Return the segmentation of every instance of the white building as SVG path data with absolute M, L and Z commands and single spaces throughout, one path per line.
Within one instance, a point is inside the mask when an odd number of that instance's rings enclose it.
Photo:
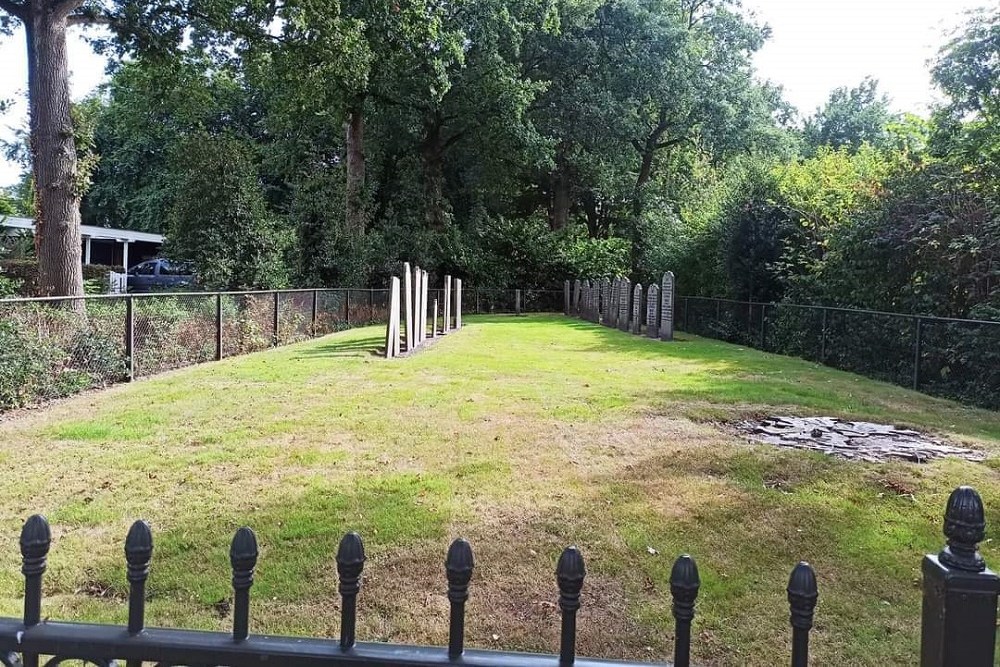
M 96 264 L 122 267 L 124 271 L 143 261 L 157 256 L 164 241 L 164 235 L 127 230 L 81 225 L 83 264 Z M 34 221 L 26 218 L 0 217 L 0 235 L 15 234 L 22 230 L 34 233 Z

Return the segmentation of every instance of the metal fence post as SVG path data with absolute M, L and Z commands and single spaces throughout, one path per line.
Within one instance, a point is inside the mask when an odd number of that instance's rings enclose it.
M 20 537 L 20 549 L 22 557 L 22 571 L 25 580 L 24 589 L 23 624 L 27 627 L 37 626 L 41 621 L 42 578 L 47 566 L 47 557 L 51 544 L 51 530 L 45 518 L 37 514 L 30 517 L 23 525 Z M 23 653 L 23 667 L 38 667 L 39 659 L 37 654 Z
M 515 315 L 517 316 L 521 315 L 521 294 L 522 294 L 520 289 L 515 289 Z
M 688 310 L 689 304 L 688 306 L 689 301 L 688 297 L 684 297 L 683 302 L 684 329 L 686 331 L 690 331 L 688 327 L 689 326 L 688 317 Z
M 374 291 L 374 288 L 369 288 L 369 313 L 370 315 L 369 320 L 369 324 L 375 322 Z
M 790 623 L 793 629 L 792 667 L 808 667 L 808 656 L 809 634 L 813 624 L 813 615 L 818 596 L 817 583 L 814 571 L 808 563 L 802 561 L 793 569 L 787 589 L 787 593 L 790 609 Z
M 311 321 L 311 336 L 316 338 L 317 332 L 318 297 L 318 290 L 314 289 L 312 292 Z
M 919 389 L 920 379 L 920 371 L 922 351 L 922 331 L 923 319 L 917 316 L 914 320 L 914 350 L 913 373 L 913 388 L 915 391 Z
M 350 288 L 344 290 L 344 321 L 346 325 L 350 325 Z
M 476 314 L 480 314 L 480 290 L 477 286 L 475 289 L 475 294 L 476 308 L 475 310 Z
M 237 530 L 231 543 L 230 552 L 230 562 L 232 570 L 233 604 L 233 641 L 238 642 L 246 640 L 249 633 L 249 612 L 250 592 L 254 579 L 254 573 L 259 553 L 256 537 L 253 531 L 247 527 L 242 527 Z
M 135 323 L 134 312 L 134 297 L 128 296 L 126 302 L 125 344 L 125 351 L 127 367 L 127 381 L 133 381 L 135 377 L 134 336 Z
M 223 341 L 222 318 L 222 297 L 221 293 L 216 293 L 216 329 L 215 333 L 216 339 L 216 361 L 223 359 Z
M 567 667 L 575 662 L 576 628 L 576 614 L 580 606 L 580 594 L 585 576 L 585 567 L 583 558 L 577 547 L 568 547 L 563 552 L 558 562 L 556 574 L 559 591 L 559 606 L 562 615 L 561 636 L 559 661 L 560 667 Z
M 945 514 L 944 528 L 947 544 L 939 554 L 925 556 L 922 563 L 923 579 L 923 595 L 921 633 L 921 667 L 942 667 L 958 665 L 965 667 L 989 667 L 994 665 L 998 593 L 1000 589 L 1000 578 L 986 567 L 986 563 L 978 551 L 978 544 L 985 536 L 985 511 L 979 494 L 971 487 L 963 486 L 954 490 L 949 497 Z
M 361 575 L 366 557 L 362 540 L 357 533 L 352 532 L 344 535 L 339 545 L 336 560 L 339 579 L 339 592 L 342 598 L 341 617 L 341 630 L 340 645 L 342 650 L 348 650 L 355 644 L 356 628 L 356 601 L 361 585 Z
M 760 350 L 766 350 L 766 322 L 767 304 L 762 302 L 761 307 L 761 314 L 760 337 Z
M 466 540 L 459 538 L 452 543 L 447 554 L 445 566 L 448 585 L 447 594 L 450 605 L 449 640 L 448 655 L 451 659 L 459 658 L 464 650 L 464 628 L 465 604 L 468 598 L 468 587 L 474 567 L 474 560 L 471 547 Z
M 275 291 L 273 297 L 273 346 L 279 346 L 279 292 Z
M 672 599 L 672 611 L 675 621 L 675 639 L 673 667 L 689 667 L 690 661 L 691 626 L 695 613 L 695 603 L 700 585 L 699 573 L 694 559 L 687 555 L 682 555 L 675 562 L 672 568 L 670 579 L 670 584 Z
M 821 328 L 820 362 L 825 364 L 826 358 L 827 334 L 828 313 L 828 309 L 824 307 L 821 311 L 822 315 Z

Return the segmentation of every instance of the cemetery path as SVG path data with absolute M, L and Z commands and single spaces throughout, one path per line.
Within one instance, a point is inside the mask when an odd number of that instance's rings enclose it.
M 819 575 L 820 599 L 813 641 L 815 664 L 887 665 L 917 663 L 920 556 L 941 548 L 940 513 L 952 487 L 970 483 L 982 492 L 991 526 L 1000 518 L 1000 416 L 808 363 L 685 335 L 668 344 L 557 316 L 470 317 L 464 328 L 409 359 L 383 360 L 372 354 L 383 333 L 371 327 L 181 371 L 77 397 L 0 422 L 0 457 L 9 478 L 0 505 L 0 613 L 17 616 L 21 585 L 16 535 L 24 516 L 45 512 L 54 529 L 44 615 L 117 621 L 125 618 L 121 539 L 134 518 L 148 518 L 154 529 L 155 547 L 148 614 L 150 624 L 222 629 L 219 602 L 229 595 L 228 542 L 237 525 L 252 525 L 262 545 L 251 620 L 254 632 L 337 635 L 334 552 L 341 533 L 358 529 L 370 554 L 359 606 L 359 639 L 444 643 L 448 626 L 442 562 L 449 540 L 462 534 L 472 542 L 477 558 L 467 622 L 469 645 L 550 651 L 559 640 L 553 567 L 561 546 L 579 544 L 589 564 L 580 625 L 580 653 L 659 660 L 670 649 L 669 571 L 676 554 L 689 551 L 698 561 L 703 584 L 695 626 L 694 652 L 699 665 L 772 665 L 788 644 L 785 584 L 795 561 L 809 559 Z M 850 463 L 819 454 L 750 444 L 719 423 L 774 414 L 837 417 L 916 427 L 985 453 L 986 461 Z M 983 544 L 986 560 L 1000 566 L 1000 544 Z

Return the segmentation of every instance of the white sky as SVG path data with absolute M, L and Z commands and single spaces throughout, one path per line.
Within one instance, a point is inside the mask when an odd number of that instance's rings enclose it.
M 772 27 L 772 37 L 756 58 L 761 77 L 783 85 L 786 99 L 807 116 L 822 104 L 835 86 L 855 86 L 868 74 L 879 80 L 881 90 L 889 95 L 896 110 L 924 113 L 934 98 L 927 62 L 946 41 L 951 30 L 962 23 L 964 11 L 986 5 L 1000 12 L 1000 0 L 743 0 L 744 8 Z M 10 139 L 10 128 L 26 125 L 26 106 L 23 101 L 26 82 L 23 33 L 19 31 L 12 36 L 0 38 L 0 99 L 15 99 L 19 103 L 0 120 L 0 137 Z M 73 97 L 85 96 L 104 79 L 104 64 L 75 33 L 70 45 Z M 21 168 L 0 158 L 0 186 L 16 183 Z

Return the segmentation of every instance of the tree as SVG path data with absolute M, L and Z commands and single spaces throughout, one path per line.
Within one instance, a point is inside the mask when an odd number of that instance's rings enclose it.
M 288 279 L 285 256 L 290 236 L 283 230 L 279 220 L 269 211 L 263 196 L 254 158 L 250 149 L 234 136 L 192 135 L 179 144 L 173 158 L 178 177 L 179 195 L 175 200 L 168 216 L 168 252 L 177 258 L 195 262 L 201 280 L 208 287 L 219 289 L 272 289 L 286 286 Z
M 187 38 L 204 45 L 213 34 L 248 33 L 268 24 L 276 9 L 269 3 L 234 4 L 235 0 L 212 0 L 192 6 L 183 0 L 176 3 L 144 3 L 137 0 L 0 0 L 0 32 L 10 34 L 15 20 L 23 25 L 26 43 L 31 162 L 36 194 L 35 219 L 39 266 L 38 286 L 42 294 L 75 296 L 84 294 L 81 263 L 80 202 L 89 176 L 79 170 L 71 105 L 67 48 L 67 31 L 73 26 L 103 24 L 112 30 L 114 38 L 102 44 L 106 48 L 116 48 L 121 52 L 146 50 L 163 52 L 177 47 Z
M 853 88 L 839 87 L 832 91 L 826 104 L 805 122 L 804 139 L 809 153 L 813 155 L 820 146 L 845 147 L 852 151 L 858 150 L 864 142 L 880 148 L 887 147 L 890 142 L 889 125 L 898 119 L 890 110 L 888 97 L 878 94 L 878 81 L 867 76 L 858 86 Z

